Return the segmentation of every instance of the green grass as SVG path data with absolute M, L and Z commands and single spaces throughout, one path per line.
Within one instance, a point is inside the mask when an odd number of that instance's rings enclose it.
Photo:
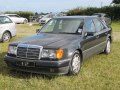
M 120 32 L 120 21 L 113 21 L 112 23 L 112 27 L 113 31 L 118 32 Z
M 114 41 L 112 45 L 112 50 L 111 54 L 107 55 L 102 54 L 98 55 L 96 55 L 87 60 L 84 61 L 82 65 L 81 71 L 78 76 L 65 76 L 67 75 L 61 76 L 49 77 L 44 75 L 32 74 L 28 73 L 16 72 L 11 72 L 4 62 L 4 57 L 6 53 L 7 49 L 7 47 L 9 43 L 0 43 L 0 90 L 120 90 L 120 53 L 119 55 L 120 49 L 120 34 L 119 32 L 115 32 L 113 33 L 114 39 Z M 21 25 L 17 25 L 17 36 L 12 39 L 11 42 L 22 37 L 29 36 L 33 34 L 35 34 L 35 30 L 38 28 L 40 28 L 40 26 L 35 26 L 23 25 L 19 24 Z M 114 25 L 114 28 L 118 28 L 120 32 L 120 28 L 115 26 L 117 26 L 118 25 Z M 115 31 L 117 30 L 112 30 Z

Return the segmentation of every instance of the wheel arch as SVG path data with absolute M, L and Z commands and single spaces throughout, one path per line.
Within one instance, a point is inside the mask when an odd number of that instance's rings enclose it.
M 109 34 L 108 33 L 107 39 L 110 39 L 111 44 L 112 42 L 112 36 Z
M 83 60 L 83 54 L 81 49 L 77 49 L 77 51 L 79 51 L 81 58 L 82 62 Z
M 12 38 L 12 34 L 9 30 L 5 30 L 3 33 L 3 34 L 7 32 L 9 33 L 11 38 Z

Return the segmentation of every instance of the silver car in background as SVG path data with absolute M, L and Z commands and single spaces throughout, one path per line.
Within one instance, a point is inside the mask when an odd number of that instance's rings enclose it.
M 53 14 L 48 14 L 44 16 L 39 20 L 39 24 L 41 25 L 45 24 L 50 20 L 53 18 Z
M 44 16 L 39 20 L 39 24 L 42 25 L 46 24 L 47 22 L 53 18 L 64 16 L 67 16 L 65 14 L 61 13 L 50 13 Z
M 0 15 L 0 41 L 5 42 L 11 41 L 10 40 L 11 38 L 16 35 L 16 28 L 15 24 L 8 16 L 4 15 Z

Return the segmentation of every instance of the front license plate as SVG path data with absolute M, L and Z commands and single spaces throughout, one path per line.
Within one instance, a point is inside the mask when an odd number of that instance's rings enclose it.
M 20 61 L 19 60 L 16 64 L 16 65 L 21 66 L 31 67 L 35 67 L 35 63 L 33 62 Z

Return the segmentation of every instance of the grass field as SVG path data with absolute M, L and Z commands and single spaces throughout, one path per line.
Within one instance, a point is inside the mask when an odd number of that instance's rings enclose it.
M 0 90 L 120 90 L 120 23 L 116 22 L 118 23 L 113 22 L 112 26 L 113 30 L 113 34 L 114 40 L 112 46 L 112 51 L 110 55 L 103 55 L 105 54 L 96 55 L 87 60 L 84 61 L 82 65 L 81 71 L 78 76 L 60 76 L 50 77 L 43 75 L 34 74 L 18 72 L 11 72 L 4 62 L 4 57 L 6 53 L 7 49 L 7 47 L 9 43 L 0 43 Z M 20 38 L 34 34 L 35 34 L 35 30 L 38 28 L 40 28 L 40 26 L 36 26 L 22 25 L 18 24 L 20 25 L 17 25 L 17 36 L 12 39 L 11 42 Z

